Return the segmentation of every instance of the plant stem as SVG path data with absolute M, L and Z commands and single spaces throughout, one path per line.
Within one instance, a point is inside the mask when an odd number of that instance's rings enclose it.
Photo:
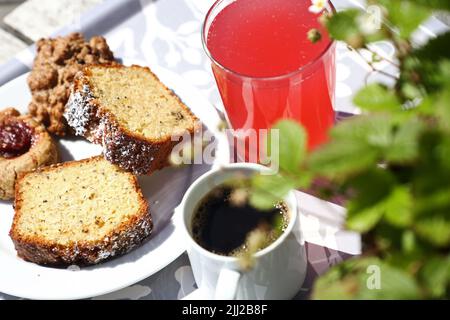
M 391 78 L 397 81 L 398 79 L 398 77 L 393 75 L 389 73 L 379 69 L 375 67 L 372 61 L 370 61 L 363 56 L 360 51 L 350 47 L 352 51 L 353 50 L 355 52 L 369 65 L 373 72 L 377 72 L 381 74 Z M 368 49 L 370 52 L 374 53 L 372 50 Z M 384 57 L 379 56 L 382 58 Z
M 387 62 L 393 66 L 397 68 L 401 67 L 400 66 L 399 64 L 380 54 L 371 49 L 366 45 L 364 45 L 363 48 L 375 55 L 379 57 L 383 60 Z

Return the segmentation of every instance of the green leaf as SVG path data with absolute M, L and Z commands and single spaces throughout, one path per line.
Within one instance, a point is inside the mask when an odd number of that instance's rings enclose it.
M 436 65 L 440 60 L 445 59 L 450 57 L 450 32 L 446 32 L 446 33 L 438 35 L 437 37 L 433 38 L 424 46 L 418 49 L 414 52 L 414 56 L 418 58 L 421 63 L 427 61 L 434 62 Z
M 421 236 L 425 240 L 436 246 L 441 247 L 448 247 L 450 244 L 450 220 L 442 216 L 433 215 L 429 217 L 424 217 L 415 223 L 414 228 L 419 236 Z
M 445 10 L 450 11 L 450 1 L 446 0 L 406 0 L 409 2 L 414 3 L 418 5 L 420 5 L 429 9 L 436 10 Z
M 431 190 L 425 194 L 420 194 L 415 200 L 415 207 L 414 207 L 416 215 L 421 216 L 431 215 L 442 212 L 447 212 L 450 207 L 450 188 L 441 187 L 436 190 Z
M 298 176 L 295 177 L 295 183 L 297 188 L 300 189 L 309 189 L 314 180 L 315 176 L 312 172 L 306 170 L 296 175 Z
M 332 130 L 331 134 L 334 139 L 333 143 L 351 143 L 359 146 L 361 159 L 354 159 L 354 161 L 363 160 L 374 153 L 376 158 L 383 156 L 383 158 L 394 163 L 401 163 L 414 160 L 418 154 L 418 138 L 425 127 L 423 121 L 409 117 L 405 110 L 396 117 L 383 114 L 376 114 L 363 116 L 343 122 L 337 126 Z M 367 156 L 362 152 L 368 152 Z M 356 156 L 355 152 L 352 156 Z
M 251 189 L 250 202 L 252 206 L 259 209 L 264 210 L 272 208 L 276 203 L 280 201 L 292 190 L 296 188 L 296 184 L 294 180 L 280 175 L 255 175 L 251 180 Z
M 365 110 L 372 111 L 401 111 L 401 104 L 394 91 L 380 84 L 371 84 L 360 90 L 356 95 L 353 101 L 356 105 Z
M 439 70 L 438 77 L 435 79 L 440 82 L 444 85 L 446 86 L 445 91 L 448 91 L 450 87 L 450 59 L 445 58 L 440 61 L 439 66 Z
M 417 246 L 416 243 L 416 238 L 414 232 L 413 232 L 410 230 L 405 230 L 402 235 L 402 250 L 406 253 L 411 253 L 415 251 Z
M 359 296 L 360 299 L 382 300 L 380 299 L 389 300 L 399 299 L 402 300 L 421 299 L 421 295 L 420 290 L 415 280 L 411 275 L 400 269 L 381 262 L 372 265 L 380 267 L 381 284 L 380 289 L 371 290 L 368 286 L 363 286 Z M 367 281 L 370 276 L 371 275 L 367 275 Z
M 294 121 L 282 120 L 276 124 L 273 129 L 279 129 L 279 140 L 274 138 L 271 134 L 268 143 L 268 150 L 279 150 L 279 154 L 278 157 L 272 153 L 271 158 L 275 157 L 275 162 L 278 158 L 280 168 L 290 173 L 299 173 L 303 161 L 306 153 L 306 145 L 307 137 L 304 128 Z
M 396 187 L 393 191 L 388 198 L 384 203 L 385 211 L 385 218 L 387 222 L 395 226 L 401 227 L 405 227 L 409 226 L 412 222 L 413 216 L 413 200 L 409 189 L 405 187 Z
M 338 279 L 335 281 L 330 281 L 326 276 L 322 276 L 314 283 L 314 292 L 312 298 L 316 300 L 351 300 L 355 299 L 354 293 L 359 287 L 359 283 L 357 277 L 348 277 L 344 279 Z
M 313 289 L 312 298 L 316 300 L 349 300 L 354 299 L 355 294 L 359 287 L 359 280 L 355 277 L 346 277 L 343 270 L 344 264 L 348 264 L 350 262 L 344 262 L 343 264 L 336 266 L 332 267 L 327 273 L 321 276 L 315 281 Z
M 342 41 L 346 41 L 361 34 L 357 23 L 357 18 L 361 12 L 355 9 L 351 9 L 343 11 L 333 14 L 327 22 L 327 28 L 332 38 Z
M 424 96 L 424 93 L 421 86 L 419 86 L 410 82 L 404 82 L 401 86 L 401 91 L 405 98 L 409 100 L 420 99 Z
M 379 168 L 373 168 L 363 172 L 348 179 L 346 184 L 349 189 L 353 190 L 354 195 L 349 206 L 349 213 L 350 215 L 355 212 L 370 208 L 374 206 L 388 198 L 396 183 L 394 176 L 389 171 Z
M 381 219 L 384 213 L 384 208 L 382 204 L 379 204 L 372 207 L 368 208 L 364 210 L 357 211 L 348 216 L 346 224 L 347 228 L 358 232 L 365 233 L 372 229 Z
M 433 117 L 435 114 L 435 96 L 433 95 L 429 95 L 424 97 L 419 105 L 414 110 L 418 115 L 422 115 L 428 117 Z
M 446 87 L 445 87 L 442 92 L 439 93 L 437 98 L 435 101 L 435 106 L 437 115 L 440 122 L 444 129 L 450 129 L 450 85 Z
M 393 133 L 393 118 L 383 115 L 374 115 L 370 116 L 360 116 L 344 121 L 331 130 L 331 135 L 334 139 L 328 144 L 312 153 L 308 160 L 309 168 L 315 173 L 329 177 L 343 177 L 357 173 L 376 165 L 383 150 L 392 145 Z
M 311 154 L 308 162 L 310 170 L 318 175 L 333 178 L 341 178 L 361 171 L 367 168 L 372 167 L 376 164 L 378 151 L 363 142 L 357 141 L 352 142 L 348 141 L 337 141 L 329 144 Z
M 431 10 L 427 8 L 409 0 L 378 0 L 388 11 L 388 19 L 394 26 L 398 28 L 401 38 L 408 39 L 411 35 L 431 14 Z
M 398 186 L 394 177 L 389 171 L 378 168 L 364 173 L 349 180 L 348 183 L 349 187 L 355 194 L 347 207 L 348 211 L 348 216 L 347 225 L 350 229 L 361 232 L 367 232 L 376 226 L 380 220 L 384 217 L 388 223 L 394 226 L 401 227 L 405 227 L 411 224 L 413 216 L 413 203 L 409 188 L 402 186 Z
M 412 222 L 413 217 L 412 206 L 413 202 L 409 190 L 404 187 L 397 187 L 391 192 L 387 191 L 393 186 L 393 181 L 390 185 L 385 185 L 387 195 L 382 197 L 385 192 L 378 192 L 378 195 L 370 194 L 369 186 L 362 190 L 358 190 L 358 195 L 348 204 L 348 212 L 347 227 L 352 230 L 365 233 L 374 228 L 384 216 L 387 222 L 394 226 L 401 227 L 409 226 Z M 368 185 L 372 185 L 375 180 L 368 180 Z M 376 192 L 376 187 L 373 187 L 373 192 Z
M 450 180 L 450 161 L 446 161 L 450 158 L 450 134 L 449 136 L 448 132 L 449 131 L 445 132 L 444 131 L 445 137 L 442 142 L 442 143 L 439 147 L 439 154 L 443 168 L 442 172 L 443 170 L 448 176 Z
M 383 41 L 386 39 L 386 36 L 383 29 L 387 27 L 383 26 L 382 25 L 382 29 L 373 34 L 365 35 L 365 42 L 367 43 L 371 43 Z
M 450 71 L 450 32 L 435 37 L 424 46 L 414 51 L 412 55 L 406 59 L 405 64 L 408 70 L 406 70 L 404 77 L 409 77 L 418 78 L 426 90 L 428 94 L 431 94 L 442 89 L 443 87 L 448 86 L 450 79 L 449 75 Z
M 324 274 L 319 277 L 315 282 L 312 292 L 312 298 L 318 300 L 344 300 L 356 299 L 362 284 L 361 278 L 359 275 L 366 270 L 368 265 L 372 262 L 377 261 L 376 259 L 369 259 L 367 260 L 359 258 L 353 258 L 332 267 Z
M 417 216 L 449 215 L 450 211 L 450 160 L 450 135 L 442 131 L 435 124 L 434 128 L 430 126 L 420 137 L 419 142 L 420 149 L 418 161 L 414 168 L 414 173 L 412 177 L 415 200 L 414 211 Z
M 397 255 L 402 253 L 401 251 L 403 248 L 403 233 L 401 228 L 395 227 L 390 224 L 382 222 L 378 225 L 374 234 L 373 246 L 377 248 L 382 252 L 386 254 L 386 256 L 390 255 L 391 253 Z
M 277 198 L 272 196 L 271 194 L 267 195 L 266 193 L 262 192 L 259 190 L 253 190 L 250 197 L 250 204 L 255 208 L 261 210 L 267 210 L 271 208 L 273 208 L 273 204 L 277 202 Z
M 420 298 L 420 292 L 417 284 L 411 276 L 402 270 L 389 265 L 375 258 L 355 258 L 344 262 L 332 268 L 315 282 L 312 295 L 313 299 L 368 299 L 372 300 L 379 299 L 416 299 Z
M 347 227 L 358 232 L 366 232 L 372 229 L 381 219 L 385 212 L 385 201 L 389 196 L 394 185 L 395 181 L 393 177 L 388 171 L 381 169 L 372 169 L 354 177 L 348 181 L 348 185 L 351 190 L 354 190 L 355 194 L 347 206 L 348 212 L 347 223 Z
M 418 142 L 420 134 L 422 133 L 425 128 L 424 123 L 416 118 L 414 118 L 404 123 L 400 124 L 395 133 L 391 145 L 386 149 L 385 153 L 385 157 L 389 162 L 394 163 L 400 163 L 413 161 L 417 158 L 419 150 Z
M 450 268 L 450 256 L 444 257 L 440 257 L 436 256 L 426 260 L 425 265 L 421 268 L 420 273 L 420 278 L 430 292 L 433 298 L 445 298 L 446 291 L 450 284 L 450 280 L 448 276 Z
M 372 149 L 376 149 L 378 153 L 381 149 L 390 145 L 393 137 L 393 128 L 396 124 L 394 117 L 384 114 L 373 114 L 371 115 L 358 116 L 342 122 L 332 129 L 331 134 L 335 141 L 349 143 L 360 143 L 364 144 Z

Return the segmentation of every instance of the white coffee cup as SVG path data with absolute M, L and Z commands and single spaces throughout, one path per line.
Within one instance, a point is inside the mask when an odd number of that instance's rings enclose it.
M 236 176 L 236 174 L 248 176 L 270 169 L 256 164 L 241 163 L 228 165 L 211 171 L 199 178 L 188 190 L 179 208 L 181 212 L 187 244 L 187 250 L 196 282 L 203 297 L 227 300 L 232 299 L 291 299 L 300 291 L 306 274 L 307 264 L 306 252 L 303 238 L 300 231 L 296 197 L 292 191 L 284 200 L 289 210 L 289 224 L 284 233 L 272 244 L 255 255 L 255 266 L 251 271 L 245 272 L 241 271 L 237 258 L 218 255 L 203 248 L 193 239 L 191 231 L 192 218 L 199 203 L 211 190 Z

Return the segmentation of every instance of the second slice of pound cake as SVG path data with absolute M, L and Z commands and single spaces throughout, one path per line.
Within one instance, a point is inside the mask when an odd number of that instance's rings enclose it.
M 76 76 L 71 97 L 66 107 L 65 116 L 69 124 L 77 134 L 85 137 L 92 142 L 102 145 L 105 158 L 109 161 L 120 166 L 124 169 L 140 175 L 149 174 L 166 166 L 171 153 L 176 144 L 180 142 L 182 136 L 187 134 L 193 135 L 198 125 L 198 120 L 173 92 L 160 82 L 158 78 L 147 67 L 133 66 L 129 67 L 121 66 L 88 66 Z
M 106 161 L 102 156 L 90 159 L 51 166 L 27 174 L 20 178 L 16 184 L 15 215 L 10 233 L 19 257 L 38 264 L 51 266 L 86 265 L 95 264 L 125 253 L 138 246 L 150 236 L 153 225 L 147 202 L 144 198 L 135 176 Z

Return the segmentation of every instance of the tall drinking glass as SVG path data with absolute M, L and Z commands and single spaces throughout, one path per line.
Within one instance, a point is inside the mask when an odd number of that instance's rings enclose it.
M 327 141 L 329 128 L 334 125 L 335 117 L 333 108 L 335 87 L 335 42 L 330 39 L 326 31 L 318 21 L 321 12 L 312 12 L 311 1 L 307 0 L 217 0 L 206 16 L 202 34 L 204 47 L 212 63 L 212 68 L 231 127 L 245 133 L 271 128 L 279 119 L 293 119 L 304 126 L 308 135 L 308 147 L 312 149 Z M 310 29 L 316 29 L 321 32 L 322 39 L 314 44 L 308 39 L 307 34 Z M 333 11 L 332 3 L 328 3 L 324 10 Z

